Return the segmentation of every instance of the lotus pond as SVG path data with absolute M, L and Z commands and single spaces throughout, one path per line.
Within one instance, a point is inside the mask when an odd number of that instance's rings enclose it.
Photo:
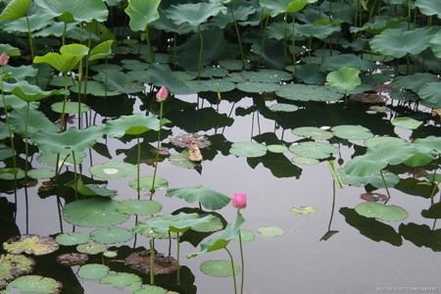
M 441 113 L 441 4 L 431 0 L 50 0 L 0 0 L 0 293 L 60 293 L 209 294 L 309 293 L 441 293 L 437 260 L 441 245 L 441 215 L 440 170 L 441 141 L 439 125 Z

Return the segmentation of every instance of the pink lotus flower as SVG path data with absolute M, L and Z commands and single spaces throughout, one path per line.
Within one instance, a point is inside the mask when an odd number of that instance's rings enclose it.
M 6 53 L 2 53 L 1 55 L 0 53 L 0 65 L 7 65 L 9 61 L 9 57 Z
M 161 86 L 161 87 L 157 93 L 156 94 L 156 101 L 158 102 L 162 102 L 166 100 L 169 96 L 169 91 L 165 86 Z
M 232 202 L 232 206 L 238 209 L 242 209 L 246 208 L 247 204 L 247 194 L 243 192 L 237 192 L 233 194 Z

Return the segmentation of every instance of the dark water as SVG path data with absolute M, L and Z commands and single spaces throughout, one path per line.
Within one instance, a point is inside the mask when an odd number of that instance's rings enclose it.
M 213 158 L 202 162 L 202 174 L 172 165 L 165 161 L 160 163 L 159 176 L 168 180 L 170 187 L 204 185 L 227 194 L 239 191 L 248 192 L 248 206 L 244 212 L 246 220 L 245 228 L 255 230 L 262 226 L 279 226 L 286 234 L 277 238 L 267 239 L 257 236 L 255 241 L 245 244 L 246 266 L 246 294 L 284 293 L 339 294 L 404 293 L 441 293 L 441 283 L 439 277 L 439 254 L 426 247 L 418 247 L 399 234 L 399 223 L 381 223 L 358 216 L 349 209 L 361 202 L 360 194 L 364 192 L 364 188 L 348 187 L 336 190 L 334 214 L 330 225 L 333 200 L 333 184 L 331 175 L 326 163 L 301 169 L 294 166 L 279 156 L 266 155 L 262 163 L 219 153 Z M 246 141 L 257 135 L 276 136 L 281 139 L 283 130 L 302 126 L 332 126 L 344 124 L 359 124 L 369 128 L 376 135 L 394 135 L 394 129 L 387 121 L 392 114 L 366 114 L 367 107 L 357 104 L 304 104 L 304 108 L 292 113 L 272 113 L 263 105 L 263 97 L 242 99 L 234 105 L 233 115 L 234 123 L 226 127 L 223 134 L 227 141 L 215 140 L 212 147 L 221 150 L 228 150 L 228 142 Z M 59 232 L 56 198 L 40 199 L 34 186 L 30 191 L 30 233 L 51 235 Z M 167 116 L 178 122 L 173 130 L 175 134 L 198 131 L 212 138 L 220 138 L 224 124 L 212 117 L 208 119 L 200 114 L 211 107 L 206 100 L 203 110 L 171 111 Z M 199 271 L 199 264 L 206 259 L 227 259 L 225 253 L 219 252 L 188 260 L 183 257 L 182 264 L 191 269 L 195 279 L 194 286 L 198 293 L 207 294 L 233 293 L 231 279 L 213 278 L 206 276 Z M 40 271 L 65 283 L 65 293 L 83 293 L 131 293 L 74 278 L 74 273 L 49 262 L 46 270 L 43 265 Z M 398 205 L 409 211 L 409 218 L 402 223 L 425 224 L 432 228 L 433 221 L 421 217 L 421 210 L 430 207 L 430 200 L 405 194 L 392 188 L 392 204 Z M 110 183 L 109 188 L 118 190 L 118 199 L 136 199 L 136 192 L 127 186 L 127 182 L 122 180 Z M 171 212 L 185 204 L 179 200 L 167 198 L 160 192 L 154 197 L 164 205 L 163 213 Z M 18 207 L 17 225 L 21 233 L 26 231 L 23 194 L 20 190 Z M 99 102 L 91 106 L 103 113 L 110 109 L 124 109 L 120 104 L 128 103 L 109 100 L 109 104 Z M 289 209 L 300 206 L 310 206 L 318 210 L 314 214 L 296 217 Z M 115 156 L 115 150 L 132 148 L 133 143 L 125 143 L 115 140 L 108 141 L 110 153 Z M 356 152 L 352 146 L 340 145 L 342 160 L 347 161 Z M 436 127 L 425 127 L 413 136 L 423 136 L 440 133 Z M 221 212 L 227 220 L 233 220 L 235 212 L 232 208 L 225 208 Z M 339 231 L 326 241 L 319 241 L 327 231 L 329 224 L 331 230 Z M 233 104 L 224 100 L 219 111 L 228 114 Z M 197 250 L 187 243 L 183 243 L 184 256 Z M 109 160 L 94 152 L 93 157 L 94 164 Z M 286 130 L 282 141 L 291 142 L 297 139 Z M 151 175 L 154 170 L 151 166 L 143 165 L 142 175 Z M 167 241 L 159 241 L 160 252 L 167 252 Z M 189 96 L 180 99 L 195 103 L 196 97 Z M 233 244 L 234 255 L 239 258 L 237 244 Z M 137 246 L 144 246 L 148 242 L 140 238 Z M 170 110 L 179 103 L 169 102 L 167 106 Z M 412 236 L 417 239 L 423 237 L 416 232 Z M 133 111 L 138 111 L 140 105 L 134 104 Z M 120 154 L 116 158 L 123 160 L 126 155 Z M 72 228 L 64 223 L 65 232 Z M 7 195 L 8 200 L 13 202 L 13 195 Z M 196 293 L 194 289 L 182 293 Z M 190 282 L 185 288 L 193 289 Z M 82 169 L 89 171 L 86 164 Z

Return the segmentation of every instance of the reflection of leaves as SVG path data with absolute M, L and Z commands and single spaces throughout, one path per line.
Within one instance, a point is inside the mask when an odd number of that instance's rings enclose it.
M 411 241 L 414 244 L 419 247 L 426 247 L 430 248 L 434 251 L 438 252 L 441 251 L 441 230 L 432 230 L 426 225 L 420 225 L 412 223 L 407 224 L 401 224 L 399 227 L 399 231 L 400 235 L 407 240 Z
M 418 180 L 414 178 L 407 178 L 405 179 L 400 179 L 400 182 L 394 187 L 397 189 L 409 195 L 425 197 L 423 198 L 429 198 L 436 194 L 439 190 L 437 186 L 432 184 L 431 182 Z
M 291 161 L 282 154 L 276 153 L 267 153 L 265 156 L 256 158 L 248 158 L 247 162 L 254 170 L 261 162 L 264 167 L 268 168 L 275 177 L 279 178 L 290 177 L 294 177 L 299 178 L 301 174 L 301 169 L 295 165 L 291 163 Z
M 341 214 L 345 217 L 346 222 L 358 230 L 361 234 L 370 239 L 377 242 L 384 241 L 392 245 L 397 246 L 402 246 L 402 239 L 400 235 L 390 226 L 376 220 L 372 218 L 367 218 L 356 213 L 355 210 L 348 208 L 344 207 L 339 210 Z

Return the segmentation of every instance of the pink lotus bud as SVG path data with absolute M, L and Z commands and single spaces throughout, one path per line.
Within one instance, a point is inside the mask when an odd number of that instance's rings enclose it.
M 237 192 L 233 194 L 232 202 L 232 206 L 238 209 L 241 209 L 246 208 L 247 204 L 247 194 L 243 192 Z
M 0 65 L 7 65 L 9 61 L 9 57 L 6 53 L 2 53 L 1 55 L 0 53 Z
M 156 93 L 156 101 L 158 102 L 162 102 L 166 100 L 169 96 L 169 91 L 165 86 L 161 86 L 160 90 Z

